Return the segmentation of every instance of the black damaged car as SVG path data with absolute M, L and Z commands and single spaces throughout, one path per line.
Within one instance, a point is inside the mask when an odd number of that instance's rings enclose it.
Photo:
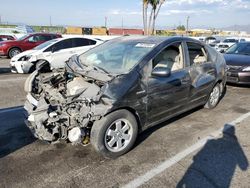
M 62 141 L 85 144 L 90 142 L 99 153 L 106 157 L 115 158 L 129 151 L 133 146 L 139 133 L 150 127 L 198 106 L 204 106 L 211 109 L 217 105 L 223 92 L 226 80 L 226 65 L 223 56 L 210 47 L 198 41 L 183 37 L 132 37 L 128 36 L 111 40 L 78 56 L 73 56 L 66 64 L 66 68 L 46 73 L 49 66 L 46 62 L 38 66 L 36 71 L 28 78 L 25 84 L 25 89 L 28 94 L 25 106 L 27 113 L 27 119 L 26 123 L 37 138 L 53 143 Z

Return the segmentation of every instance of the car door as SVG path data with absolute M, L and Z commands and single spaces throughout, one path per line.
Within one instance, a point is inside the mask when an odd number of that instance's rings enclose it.
M 172 116 L 181 112 L 185 110 L 189 94 L 190 84 L 191 79 L 187 68 L 185 64 L 184 50 L 182 42 L 175 42 L 165 48 L 152 59 L 150 62 L 151 72 L 158 66 L 165 66 L 171 69 L 171 74 L 167 77 L 160 77 L 149 75 L 147 83 L 147 93 L 148 97 L 147 102 L 147 124 L 152 124 Z
M 216 66 L 214 62 L 212 62 L 209 54 L 205 46 L 205 45 L 199 43 L 193 42 L 186 42 L 186 49 L 188 62 L 190 67 L 190 71 L 189 71 L 191 79 L 190 97 L 189 104 L 191 104 L 195 106 L 197 106 L 206 101 L 207 97 L 214 85 L 216 78 Z
M 95 46 L 96 42 L 96 41 L 90 39 L 84 38 L 74 38 L 73 41 L 73 46 L 74 48 L 72 49 L 72 53 L 79 55 L 84 52 Z
M 64 67 L 65 61 L 69 59 L 74 53 L 72 53 L 73 48 L 72 44 L 72 39 L 67 39 L 60 41 L 53 46 L 52 48 L 51 59 L 50 63 L 52 68 L 60 68 Z
M 32 49 L 33 48 L 40 44 L 38 41 L 39 41 L 39 37 L 37 35 L 33 35 L 29 37 L 22 42 L 21 47 L 23 51 Z

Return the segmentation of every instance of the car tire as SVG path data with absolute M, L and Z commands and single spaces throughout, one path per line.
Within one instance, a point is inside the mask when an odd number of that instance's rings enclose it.
M 220 100 L 221 92 L 221 88 L 220 84 L 216 84 L 213 88 L 210 94 L 209 93 L 209 97 L 206 104 L 205 103 L 205 108 L 210 109 L 212 109 L 216 107 Z
M 128 152 L 133 146 L 136 140 L 138 132 L 138 126 L 136 118 L 133 114 L 126 110 L 118 110 L 111 113 L 97 121 L 95 121 L 92 127 L 90 139 L 91 143 L 96 151 L 106 158 L 116 158 Z
M 8 53 L 8 57 L 11 58 L 20 53 L 21 53 L 21 50 L 18 48 L 11 48 Z

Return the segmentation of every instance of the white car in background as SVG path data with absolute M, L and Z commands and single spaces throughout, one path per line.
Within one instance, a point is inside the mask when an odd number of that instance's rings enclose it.
M 226 38 L 226 39 L 216 45 L 215 44 L 215 49 L 220 52 L 223 52 L 236 43 L 240 42 L 244 42 L 247 41 L 243 38 Z
M 84 37 L 70 37 L 68 38 L 60 38 L 51 40 L 44 43 L 32 49 L 21 53 L 13 57 L 10 62 L 11 72 L 16 73 L 30 73 L 34 71 L 36 67 L 36 64 L 40 61 L 47 61 L 50 65 L 50 69 L 64 68 L 64 62 L 74 55 L 79 55 L 84 52 L 104 42 L 99 39 L 88 38 Z

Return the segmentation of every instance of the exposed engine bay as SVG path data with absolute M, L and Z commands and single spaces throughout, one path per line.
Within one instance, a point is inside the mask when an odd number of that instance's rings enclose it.
M 107 81 L 112 79 L 112 77 L 103 80 L 99 79 L 99 80 L 87 76 L 85 76 L 94 71 L 100 74 L 104 74 L 105 73 L 92 69 L 85 69 L 85 74 L 77 73 L 73 71 L 72 66 L 70 71 L 64 69 L 60 71 L 46 73 L 42 73 L 41 69 L 34 72 L 27 80 L 25 85 L 25 89 L 28 93 L 25 108 L 28 113 L 28 119 L 26 123 L 37 138 L 54 143 L 63 140 L 73 143 L 80 143 L 87 144 L 89 140 L 90 129 L 94 121 L 99 120 L 102 116 L 106 114 L 108 110 L 112 105 L 108 99 L 103 99 L 102 97 L 104 89 L 107 85 Z

